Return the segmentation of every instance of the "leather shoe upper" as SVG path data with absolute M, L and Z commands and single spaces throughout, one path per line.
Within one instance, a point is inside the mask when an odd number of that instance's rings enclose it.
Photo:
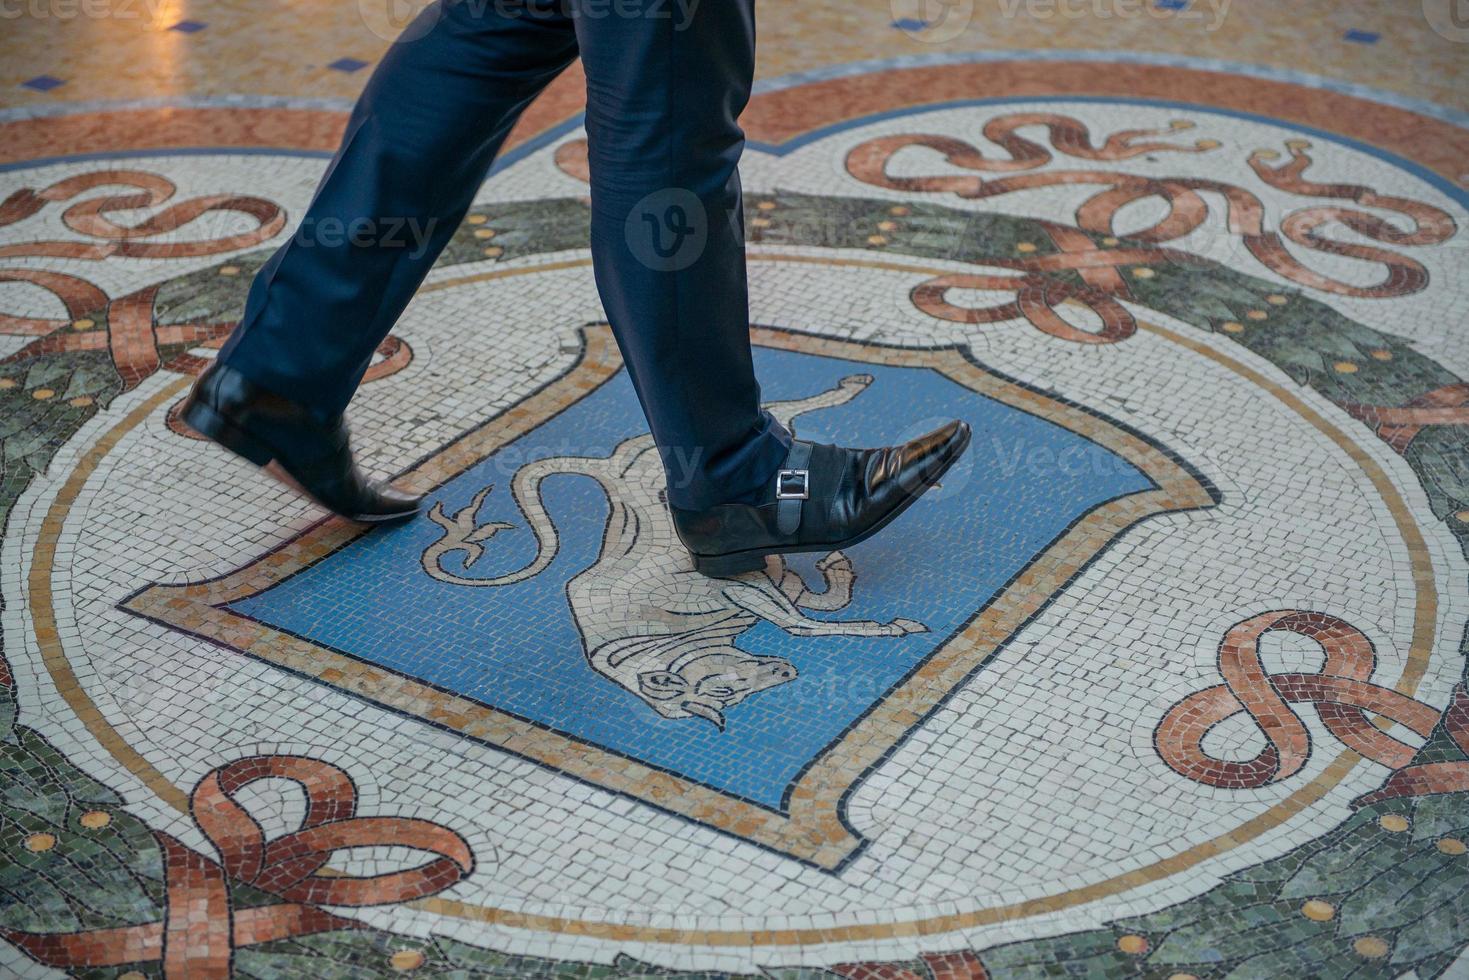
M 185 421 L 208 437 L 261 466 L 274 461 L 316 501 L 336 513 L 354 520 L 381 521 L 410 517 L 419 510 L 421 497 L 400 492 L 366 477 L 357 466 L 350 445 L 350 433 L 343 416 L 322 421 L 303 406 L 258 386 L 230 367 L 217 363 L 201 376 L 181 410 Z
M 901 445 L 870 449 L 853 449 L 809 442 L 808 498 L 799 502 L 799 522 L 792 531 L 783 530 L 778 516 L 783 505 L 789 510 L 794 501 L 777 499 L 775 480 L 758 503 L 726 503 L 698 512 L 670 506 L 674 526 L 685 547 L 696 556 L 719 555 L 763 549 L 773 552 L 849 544 L 880 527 L 934 484 L 963 452 L 970 440 L 970 427 L 962 421 L 954 421 Z

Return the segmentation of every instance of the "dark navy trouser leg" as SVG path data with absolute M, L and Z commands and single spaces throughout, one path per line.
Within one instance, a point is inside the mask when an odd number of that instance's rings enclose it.
M 438 20 L 416 40 L 395 44 L 374 73 L 298 233 L 270 259 L 253 282 L 244 317 L 219 358 L 258 383 L 333 417 L 348 403 L 378 344 L 392 327 L 466 212 L 503 140 L 526 105 L 581 51 L 586 67 L 593 210 L 592 249 L 597 282 L 626 363 L 668 469 L 670 502 L 695 509 L 756 494 L 783 460 L 789 437 L 761 408 L 750 357 L 740 195 L 736 165 L 744 140 L 735 120 L 749 95 L 753 64 L 753 0 L 706 0 L 686 19 L 676 3 L 648 3 L 644 14 L 629 17 L 618 5 L 600 4 L 554 12 L 543 3 L 519 12 L 506 0 L 443 0 L 421 16 Z M 684 203 L 674 223 L 682 236 L 702 221 L 701 247 L 665 262 L 669 194 Z M 427 233 L 426 241 L 381 237 L 404 221 Z M 665 235 L 650 254 L 637 233 Z
M 592 203 L 591 245 L 599 291 L 665 461 L 671 504 L 690 509 L 754 496 L 769 483 L 788 452 L 790 436 L 762 409 L 751 358 L 741 190 L 737 168 L 745 139 L 736 119 L 749 99 L 753 77 L 755 37 L 754 0 L 701 0 L 687 17 L 674 2 L 633 5 L 651 13 L 645 17 L 592 16 L 589 0 L 574 19 L 587 79 L 587 123 Z
M 305 403 L 326 418 L 339 414 L 349 401 L 382 338 L 386 336 L 464 216 L 499 147 L 523 109 L 577 54 L 569 19 L 497 17 L 495 2 L 440 2 L 409 27 L 404 41 L 391 46 L 356 104 L 343 139 L 296 234 L 262 268 L 253 283 L 241 323 L 221 352 L 220 359 L 266 388 Z M 405 232 L 408 223 L 427 239 L 419 244 Z

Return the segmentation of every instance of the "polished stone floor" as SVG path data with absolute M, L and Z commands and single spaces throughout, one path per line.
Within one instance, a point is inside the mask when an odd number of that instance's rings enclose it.
M 575 67 L 529 111 L 437 267 L 376 358 L 350 414 L 365 465 L 430 494 L 423 518 L 375 531 L 331 518 L 182 427 L 173 410 L 238 319 L 254 270 L 297 226 L 358 90 L 402 20 L 394 6 L 31 0 L 0 12 L 0 623 L 0 975 L 29 977 L 684 976 L 946 980 L 991 977 L 1469 977 L 1469 333 L 1469 11 L 1446 3 L 978 0 L 948 4 L 762 0 L 759 92 L 744 116 L 754 357 L 771 410 L 807 438 L 873 446 L 963 416 L 976 430 L 967 460 L 889 531 L 847 551 L 780 561 L 731 581 L 695 576 L 672 535 L 653 448 L 591 281 L 581 79 Z

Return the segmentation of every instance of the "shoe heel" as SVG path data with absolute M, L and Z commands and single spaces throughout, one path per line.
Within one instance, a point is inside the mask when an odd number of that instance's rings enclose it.
M 274 458 L 274 454 L 268 447 L 229 422 L 207 405 L 197 401 L 190 401 L 182 411 L 181 416 L 184 423 L 207 438 L 240 456 L 256 466 L 265 466 Z
M 715 556 L 706 556 L 694 555 L 695 570 L 706 576 L 721 578 L 761 569 L 765 563 L 765 556 L 759 553 Z

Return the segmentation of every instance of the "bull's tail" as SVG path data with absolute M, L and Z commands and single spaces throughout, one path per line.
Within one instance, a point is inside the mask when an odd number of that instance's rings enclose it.
M 801 415 L 847 403 L 862 393 L 875 380 L 871 374 L 853 374 L 842 378 L 834 387 L 805 398 L 767 403 L 764 407 L 783 425 L 794 432 L 794 420 Z
M 533 560 L 520 569 L 492 578 L 472 578 L 445 571 L 441 566 L 441 558 L 451 552 L 463 549 L 469 556 L 466 567 L 479 559 L 482 549 L 478 543 L 497 530 L 512 526 L 496 522 L 473 529 L 473 517 L 485 495 L 484 491 L 452 520 L 443 517 L 441 506 L 436 504 L 429 517 L 445 529 L 445 536 L 424 551 L 422 566 L 434 579 L 457 585 L 476 587 L 504 586 L 529 579 L 545 570 L 559 551 L 559 538 L 555 527 L 541 499 L 539 486 L 546 477 L 559 473 L 585 473 L 587 460 L 568 457 L 551 457 L 525 464 L 518 469 L 511 483 L 512 497 L 535 537 L 538 549 Z M 470 533 L 462 534 L 466 524 L 471 528 Z

